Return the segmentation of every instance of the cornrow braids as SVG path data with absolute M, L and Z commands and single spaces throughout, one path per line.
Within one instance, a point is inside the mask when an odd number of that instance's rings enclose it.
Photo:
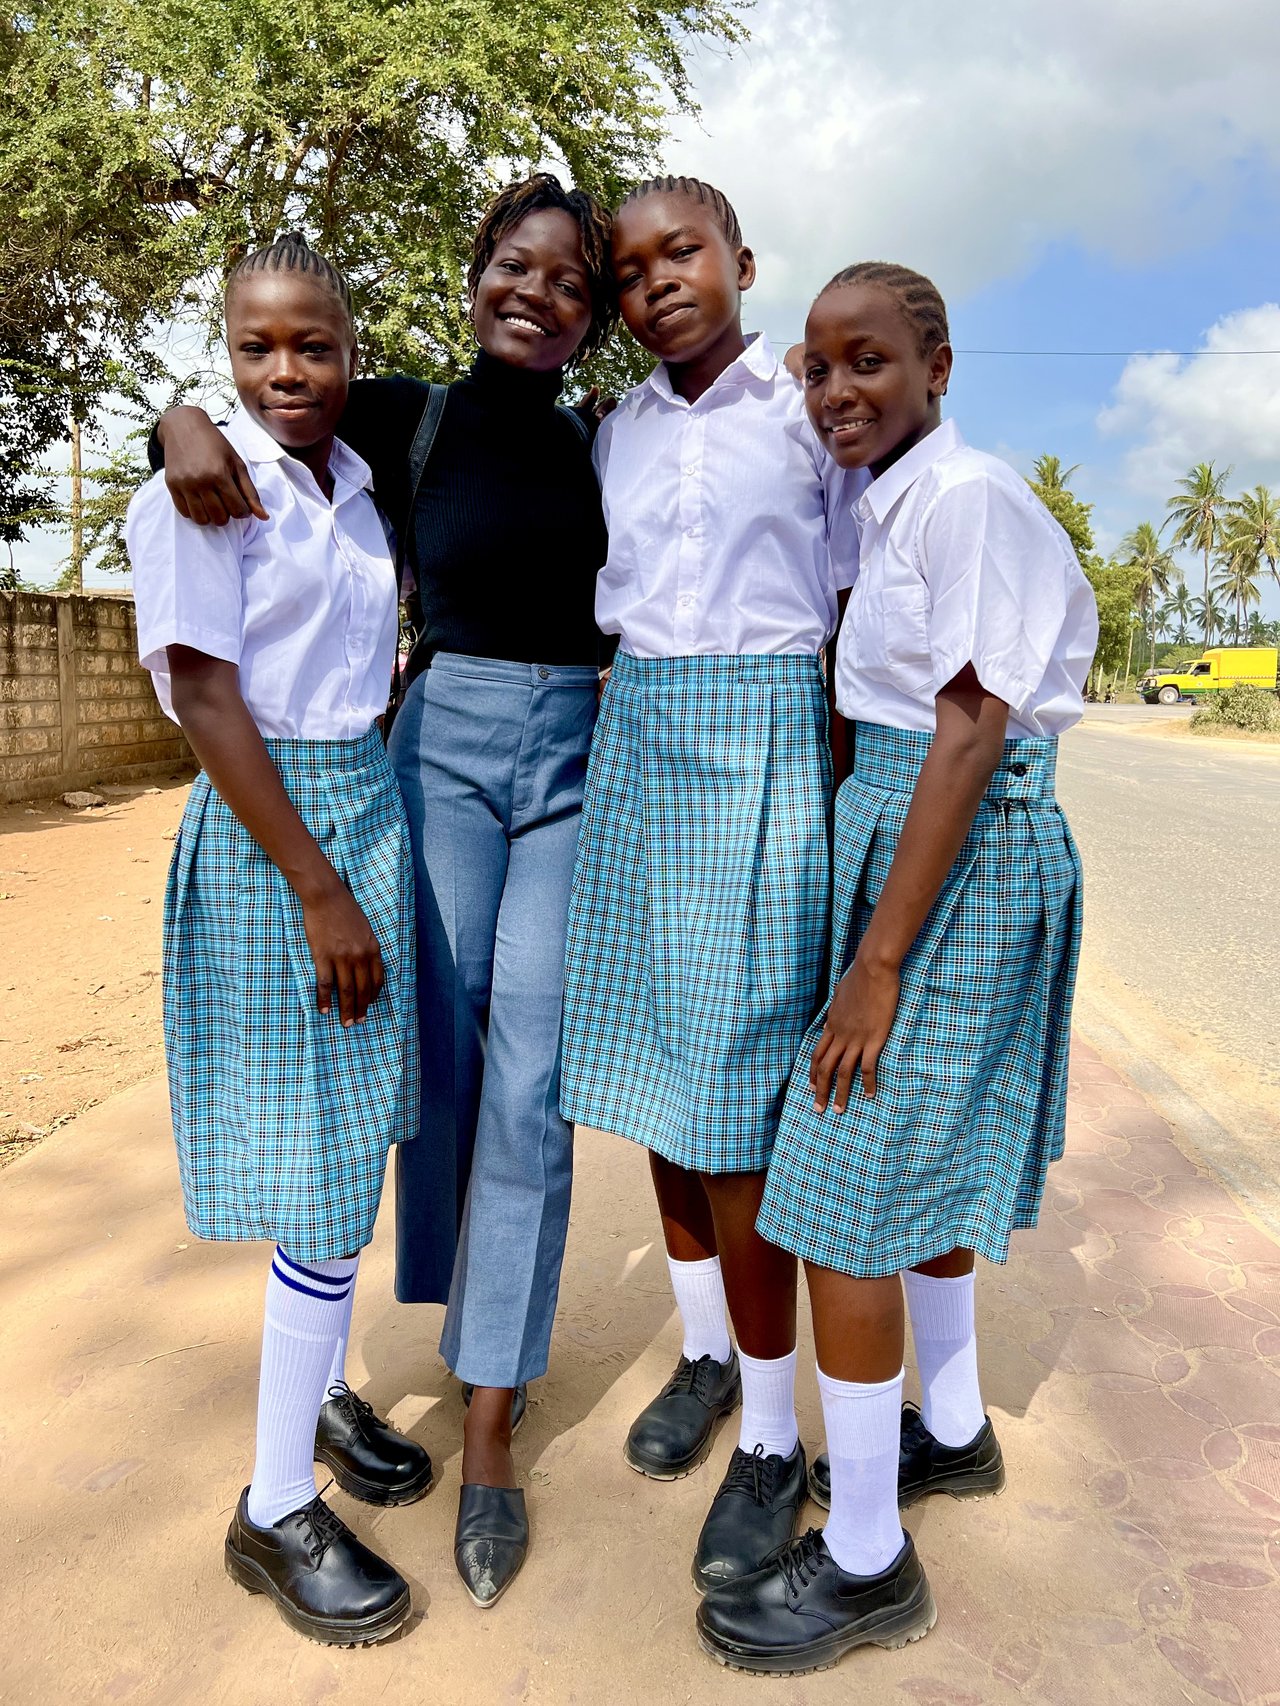
M 919 355 L 927 356 L 950 338 L 946 308 L 939 291 L 929 278 L 901 265 L 878 261 L 856 263 L 836 274 L 822 290 L 821 296 L 834 289 L 856 284 L 875 285 L 885 289 L 895 297 L 904 316 L 916 332 Z
M 738 217 L 732 205 L 722 191 L 696 178 L 669 175 L 650 178 L 635 185 L 623 199 L 622 206 L 652 194 L 684 194 L 712 209 L 730 246 L 735 250 L 743 247 L 743 238 Z
M 578 228 L 588 280 L 592 317 L 587 333 L 569 363 L 572 368 L 583 364 L 603 346 L 615 327 L 618 311 L 610 260 L 612 216 L 594 197 L 579 188 L 565 190 L 556 175 L 544 172 L 506 187 L 493 198 L 483 215 L 475 235 L 467 277 L 468 293 L 473 297 L 500 241 L 530 214 L 547 209 L 563 211 L 574 220 Z
M 347 279 L 332 263 L 311 247 L 302 233 L 295 231 L 284 234 L 268 245 L 258 248 L 238 261 L 229 274 L 226 287 L 228 293 L 238 280 L 257 272 L 270 271 L 291 271 L 314 277 L 338 297 L 350 321 L 354 322 L 351 291 Z

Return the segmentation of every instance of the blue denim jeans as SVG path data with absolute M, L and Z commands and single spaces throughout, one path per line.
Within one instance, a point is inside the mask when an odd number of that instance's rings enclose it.
M 389 749 L 405 801 L 414 849 L 418 928 L 418 990 L 422 1078 L 421 1133 L 396 1157 L 397 1297 L 403 1302 L 448 1302 L 440 1352 L 460 1379 L 479 1385 L 510 1386 L 545 1373 L 569 1216 L 573 1133 L 558 1111 L 566 924 L 587 761 L 598 701 L 595 668 L 533 665 L 441 653 L 412 685 L 394 727 Z

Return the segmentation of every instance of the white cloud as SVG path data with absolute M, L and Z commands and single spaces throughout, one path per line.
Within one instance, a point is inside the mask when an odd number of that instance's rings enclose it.
M 1127 363 L 1115 387 L 1114 401 L 1100 412 L 1097 425 L 1104 436 L 1131 440 L 1123 462 L 1123 475 L 1132 490 L 1158 498 L 1173 489 L 1173 482 L 1195 463 L 1209 460 L 1234 466 L 1230 485 L 1234 491 L 1258 483 L 1275 484 L 1280 476 L 1280 355 L 1254 356 L 1219 354 L 1213 352 L 1280 350 L 1280 305 L 1270 303 L 1227 315 L 1212 326 L 1203 338 L 1202 352 L 1187 358 L 1166 354 L 1135 357 Z
M 1205 239 L 1232 217 L 1235 175 L 1246 162 L 1280 163 L 1280 103 L 1275 99 L 1274 68 L 1280 57 L 1280 8 L 1271 0 L 1224 0 L 1208 11 L 1196 0 L 970 0 L 962 6 L 943 0 L 762 0 L 748 16 L 752 44 L 727 60 L 704 52 L 693 68 L 704 111 L 700 124 L 681 123 L 667 154 L 668 168 L 718 182 L 734 200 L 762 262 L 755 317 L 780 336 L 798 332 L 808 300 L 835 268 L 859 258 L 895 258 L 930 272 L 946 294 L 960 295 L 1031 266 L 1049 242 L 1072 241 L 1121 261 L 1145 260 Z

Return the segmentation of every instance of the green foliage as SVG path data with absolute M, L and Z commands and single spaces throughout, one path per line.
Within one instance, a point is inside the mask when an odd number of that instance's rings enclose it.
M 1094 593 L 1098 611 L 1099 639 L 1094 661 L 1094 668 L 1115 675 L 1125 667 L 1136 622 L 1134 609 L 1142 581 L 1141 571 L 1130 564 L 1103 562 L 1095 556 L 1083 566 Z
M 1220 519 L 1227 504 L 1224 494 L 1225 484 L 1231 473 L 1230 467 L 1217 474 L 1213 462 L 1197 464 L 1178 483 L 1179 491 L 1167 501 L 1168 521 L 1173 524 L 1172 544 L 1174 548 L 1188 547 L 1200 550 L 1203 556 L 1202 635 L 1206 646 L 1210 643 L 1212 628 L 1211 620 L 1210 563 L 1219 538 Z
M 1181 574 L 1168 551 L 1161 547 L 1156 529 L 1148 522 L 1142 522 L 1125 537 L 1120 546 L 1121 557 L 1125 566 L 1136 571 L 1139 576 L 1136 595 L 1137 613 L 1147 631 L 1150 642 L 1150 662 L 1154 664 L 1159 616 L 1158 600 L 1164 598 L 1175 581 L 1181 582 Z
M 1206 703 L 1193 714 L 1191 728 L 1202 730 L 1223 726 L 1258 733 L 1280 732 L 1280 699 L 1274 691 L 1250 685 L 1239 685 L 1206 696 Z
M 1034 463 L 1036 478 L 1027 482 L 1067 534 L 1083 567 L 1088 572 L 1091 562 L 1096 562 L 1094 555 L 1094 538 L 1091 521 L 1092 505 L 1079 500 L 1066 483 L 1077 468 L 1062 469 L 1060 459 L 1046 454 Z

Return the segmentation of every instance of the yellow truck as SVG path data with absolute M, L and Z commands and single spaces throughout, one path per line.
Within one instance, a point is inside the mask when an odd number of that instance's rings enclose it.
M 1228 688 L 1247 684 L 1274 691 L 1277 687 L 1278 648 L 1214 648 L 1206 651 L 1200 660 L 1183 666 L 1176 672 L 1153 670 L 1147 672 L 1138 683 L 1138 690 L 1147 703 L 1175 704 L 1181 701 L 1195 702 L 1205 695 Z

